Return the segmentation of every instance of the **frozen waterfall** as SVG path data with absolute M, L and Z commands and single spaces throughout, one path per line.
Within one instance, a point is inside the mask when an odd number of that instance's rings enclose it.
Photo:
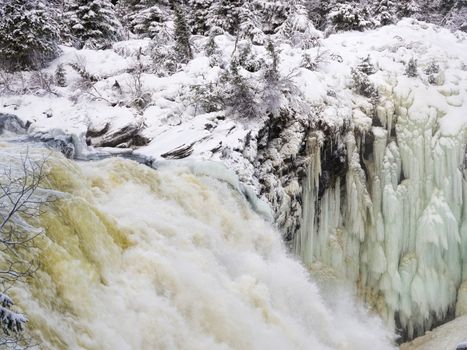
M 350 297 L 341 296 L 330 303 L 323 298 L 303 267 L 286 253 L 280 235 L 252 209 L 241 193 L 227 183 L 202 174 L 195 174 L 186 167 L 167 166 L 157 170 L 124 159 L 110 159 L 93 162 L 75 163 L 53 152 L 48 161 L 49 184 L 56 198 L 34 223 L 44 228 L 45 234 L 36 242 L 37 248 L 30 252 L 40 261 L 40 268 L 27 285 L 18 284 L 11 293 L 18 306 L 29 318 L 28 328 L 44 349 L 146 350 L 161 349 L 314 349 L 356 350 L 371 347 L 379 350 L 392 349 L 391 334 L 385 331 L 381 321 L 355 305 Z M 0 146 L 0 165 L 14 165 L 26 146 L 2 142 Z M 36 157 L 43 153 L 42 149 L 32 148 L 29 155 Z
M 454 88 L 437 92 L 407 78 L 402 77 L 388 86 L 373 121 L 373 126 L 365 130 L 353 129 L 338 140 L 347 150 L 347 170 L 345 175 L 337 179 L 333 185 L 325 189 L 319 189 L 323 152 L 334 152 L 324 148 L 318 131 L 310 135 L 308 143 L 310 158 L 307 180 L 304 186 L 304 208 L 301 228 L 293 243 L 295 251 L 316 275 L 331 275 L 340 280 L 344 279 L 352 283 L 360 295 L 394 327 L 404 332 L 410 338 L 445 320 L 467 312 L 467 184 L 465 168 L 466 132 L 463 128 L 443 128 L 445 114 L 457 115 L 464 112 L 449 104 L 452 99 L 458 97 Z

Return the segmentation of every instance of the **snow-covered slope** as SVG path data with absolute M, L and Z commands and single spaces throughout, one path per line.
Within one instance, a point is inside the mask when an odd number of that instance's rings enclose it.
M 410 334 L 420 332 L 446 317 L 455 306 L 457 293 L 467 289 L 461 285 L 467 278 L 467 225 L 461 225 L 467 214 L 467 184 L 463 177 L 467 116 L 467 36 L 431 25 L 407 19 L 399 23 L 372 31 L 337 34 L 323 40 L 321 46 L 305 50 L 292 46 L 286 42 L 279 43 L 281 75 L 291 81 L 296 89 L 287 103 L 297 103 L 301 107 L 286 110 L 278 117 L 260 115 L 252 121 L 234 117 L 225 111 L 204 113 L 193 89 L 213 83 L 214 90 L 223 88 L 220 77 L 237 46 L 235 38 L 228 35 L 217 35 L 218 63 L 213 65 L 202 49 L 208 39 L 200 36 L 194 37 L 195 57 L 179 72 L 169 77 L 159 77 L 144 71 L 134 80 L 139 65 L 149 65 L 149 40 L 134 40 L 117 43 L 112 49 L 99 51 L 64 48 L 64 54 L 42 72 L 53 74 L 59 64 L 64 64 L 67 74 L 67 87 L 50 87 L 37 81 L 36 72 L 11 77 L 9 93 L 0 97 L 0 113 L 12 114 L 32 123 L 28 131 L 31 136 L 45 138 L 73 134 L 75 145 L 84 144 L 88 130 L 111 134 L 131 124 L 136 126 L 140 135 L 151 140 L 148 144 L 133 147 L 137 153 L 161 160 L 173 157 L 222 161 L 272 206 L 278 226 L 310 269 L 318 274 L 330 275 L 352 282 L 364 298 L 389 322 L 404 328 Z M 368 93 L 352 72 L 369 54 L 373 67 L 363 83 L 377 88 L 379 94 Z M 264 46 L 252 46 L 254 59 L 268 59 Z M 406 75 L 407 66 L 412 58 L 417 60 L 417 72 L 413 78 Z M 466 313 L 466 293 L 460 292 L 457 314 Z M 142 109 L 134 106 L 138 88 L 148 104 Z M 75 67 L 82 68 L 94 78 L 84 82 Z M 312 67 L 303 63 L 305 53 L 313 59 Z M 243 71 L 244 75 L 255 81 L 259 74 Z
M 401 350 L 441 350 L 456 349 L 457 346 L 466 342 L 467 338 L 467 316 L 463 316 L 440 327 L 431 332 L 429 332 L 425 335 L 416 339 L 410 343 L 401 345 Z

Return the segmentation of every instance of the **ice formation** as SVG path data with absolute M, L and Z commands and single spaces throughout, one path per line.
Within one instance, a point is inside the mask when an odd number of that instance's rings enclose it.
M 294 241 L 294 249 L 316 273 L 331 273 L 352 282 L 360 294 L 391 324 L 402 329 L 409 338 L 416 335 L 449 318 L 466 313 L 467 243 L 467 184 L 465 166 L 467 107 L 463 100 L 467 90 L 467 71 L 458 68 L 463 64 L 459 56 L 433 50 L 430 45 L 417 42 L 419 51 L 443 63 L 443 78 L 434 84 L 389 72 L 375 75 L 374 80 L 378 85 L 381 96 L 374 115 L 357 97 L 353 102 L 353 129 L 338 136 L 347 153 L 347 172 L 326 188 L 320 188 L 322 160 L 333 149 L 325 148 L 319 132 L 310 135 L 308 143 L 310 158 L 307 180 L 304 186 L 304 200 L 302 226 Z M 384 62 L 400 49 L 382 53 L 375 59 Z

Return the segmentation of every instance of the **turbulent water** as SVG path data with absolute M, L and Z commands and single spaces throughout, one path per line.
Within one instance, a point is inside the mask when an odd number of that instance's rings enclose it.
M 12 293 L 17 305 L 29 318 L 28 329 L 46 349 L 132 349 L 343 349 L 392 349 L 390 334 L 385 331 L 379 320 L 353 304 L 352 298 L 340 294 L 328 295 L 325 301 L 303 267 L 286 253 L 279 234 L 255 212 L 241 194 L 227 183 L 205 176 L 194 175 L 189 169 L 171 166 L 155 170 L 128 160 L 112 159 L 95 162 L 75 163 L 53 153 L 48 160 L 48 184 L 54 191 L 54 200 L 35 223 L 46 229 L 44 235 L 36 241 L 37 249 L 28 253 L 36 256 L 41 267 L 28 283 L 17 285 Z M 24 146 L 0 143 L 0 164 L 16 167 Z M 34 148 L 30 153 L 34 158 L 43 151 Z

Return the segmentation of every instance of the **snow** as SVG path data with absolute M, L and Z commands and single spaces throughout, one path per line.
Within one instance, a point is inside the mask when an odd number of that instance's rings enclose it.
M 467 315 L 456 319 L 431 331 L 409 343 L 401 345 L 400 350 L 448 350 L 463 349 L 462 345 L 467 346 Z
M 466 71 L 460 68 L 467 60 L 465 50 L 466 38 L 435 26 L 405 19 L 396 26 L 387 26 L 374 31 L 341 33 L 323 40 L 323 47 L 306 50 L 312 55 L 323 54 L 323 61 L 316 72 L 300 68 L 302 50 L 284 44 L 281 48 L 281 70 L 284 75 L 292 74 L 293 80 L 302 92 L 305 100 L 311 105 L 323 105 L 329 90 L 336 91 L 341 102 L 336 106 L 328 106 L 327 119 L 337 116 L 335 122 L 340 123 L 348 114 L 345 110 L 352 95 L 348 91 L 350 76 L 350 67 L 358 64 L 360 59 L 369 55 L 382 71 L 371 77 L 380 85 L 380 89 L 391 89 L 396 95 L 405 96 L 410 95 L 415 104 L 411 106 L 414 113 L 424 114 L 427 108 L 434 108 L 444 116 L 440 119 L 441 131 L 447 134 L 455 134 L 467 124 L 467 105 L 461 96 L 467 89 Z M 69 87 L 59 91 L 59 96 L 10 95 L 0 97 L 0 112 L 17 114 L 20 118 L 34 122 L 34 127 L 31 132 L 60 128 L 66 133 L 82 133 L 88 126 L 111 122 L 112 128 L 116 129 L 137 118 L 135 109 L 118 106 L 110 107 L 107 102 L 115 98 L 115 93 L 110 90 L 116 79 L 127 94 L 130 77 L 125 71 L 134 65 L 134 55 L 141 47 L 143 54 L 148 50 L 149 40 L 136 39 L 116 43 L 110 50 L 78 50 L 62 46 L 63 54 L 44 71 L 52 74 L 59 64 L 79 63 L 94 75 L 103 78 L 95 85 L 96 95 L 101 96 L 107 100 L 81 92 L 75 88 L 78 78 L 71 68 L 67 67 Z M 219 73 L 218 67 L 211 68 L 207 57 L 199 54 L 182 71 L 170 77 L 160 77 L 150 74 L 143 74 L 143 90 L 152 94 L 152 104 L 144 111 L 143 119 L 147 126 L 144 134 L 156 141 L 140 151 L 155 157 L 176 146 L 167 141 L 175 135 L 186 144 L 196 142 L 194 156 L 208 159 L 214 156 L 205 150 L 224 137 L 223 147 L 238 147 L 238 140 L 245 136 L 245 130 L 235 132 L 233 136 L 227 132 L 233 124 L 242 129 L 238 122 L 227 120 L 212 132 L 204 129 L 203 124 L 210 120 L 208 116 L 196 114 L 184 99 L 184 89 L 191 84 L 200 84 L 216 80 Z M 403 77 L 404 61 L 413 56 L 419 58 L 419 72 L 421 76 L 423 65 L 435 59 L 441 64 L 445 82 L 442 86 L 430 86 L 426 81 Z M 228 61 L 235 43 L 230 35 L 215 37 L 224 60 Z M 260 47 L 255 47 L 256 53 L 263 57 L 266 51 Z M 358 121 L 366 129 L 368 121 L 358 117 Z M 202 141 L 205 137 L 211 145 L 205 147 Z M 344 62 L 338 62 L 331 57 L 340 56 Z M 52 118 L 47 118 L 46 113 L 52 114 Z M 354 111 L 354 119 L 360 112 Z

